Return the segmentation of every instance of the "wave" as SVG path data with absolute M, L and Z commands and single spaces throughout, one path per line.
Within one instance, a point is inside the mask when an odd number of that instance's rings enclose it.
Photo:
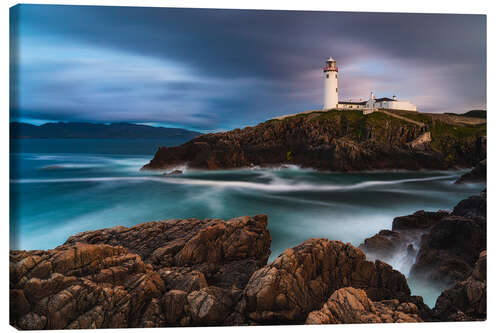
M 58 164 L 46 165 L 39 168 L 41 170 L 49 170 L 68 169 L 72 169 L 89 168 L 98 167 L 101 165 L 97 164 L 80 164 L 68 163 L 64 163 L 62 164 Z
M 13 179 L 10 183 L 53 183 L 76 182 L 98 182 L 131 181 L 136 182 L 147 181 L 182 185 L 201 186 L 206 186 L 226 188 L 235 188 L 256 190 L 272 192 L 307 191 L 313 191 L 317 192 L 324 191 L 343 191 L 398 184 L 442 180 L 449 180 L 457 176 L 447 176 L 439 176 L 420 178 L 414 178 L 384 181 L 364 181 L 359 183 L 347 185 L 324 185 L 312 183 L 302 182 L 293 183 L 277 177 L 273 179 L 270 183 L 260 183 L 244 181 L 235 181 L 213 180 L 197 179 L 178 177 L 97 177 L 42 179 Z

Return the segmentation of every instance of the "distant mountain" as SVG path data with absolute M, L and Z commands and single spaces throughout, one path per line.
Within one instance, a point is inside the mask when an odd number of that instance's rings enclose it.
M 177 128 L 155 127 L 151 126 L 126 123 L 101 124 L 81 122 L 67 122 L 48 123 L 38 126 L 26 123 L 16 122 L 10 122 L 10 138 L 18 139 L 21 138 L 44 138 L 67 139 L 71 138 L 108 139 L 179 139 L 190 140 L 202 134 L 198 132 Z
M 446 113 L 448 114 L 466 117 L 480 118 L 485 119 L 487 118 L 487 114 L 486 110 L 471 110 L 462 114 L 452 113 Z

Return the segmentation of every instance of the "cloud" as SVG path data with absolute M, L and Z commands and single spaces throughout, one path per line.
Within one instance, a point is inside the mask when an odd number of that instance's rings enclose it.
M 339 63 L 339 87 L 341 98 L 366 98 L 371 90 L 379 96 L 395 94 L 418 105 L 423 112 L 461 112 L 471 108 L 486 107 L 486 19 L 480 15 L 453 15 L 227 10 L 81 6 L 21 5 L 11 8 L 11 28 L 13 44 L 12 71 L 16 79 L 11 88 L 16 97 L 11 108 L 11 118 L 18 119 L 78 120 L 105 122 L 122 121 L 170 124 L 176 126 L 201 130 L 227 129 L 254 124 L 274 116 L 321 107 L 323 91 L 321 67 L 328 56 L 333 55 Z

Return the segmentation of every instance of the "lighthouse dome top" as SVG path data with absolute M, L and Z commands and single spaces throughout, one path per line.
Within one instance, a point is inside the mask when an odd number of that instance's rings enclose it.
M 335 61 L 331 55 L 327 61 L 328 62 L 334 62 Z

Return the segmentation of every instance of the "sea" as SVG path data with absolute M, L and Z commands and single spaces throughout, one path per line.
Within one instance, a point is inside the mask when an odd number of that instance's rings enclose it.
M 141 167 L 150 161 L 159 146 L 173 146 L 183 143 L 179 140 L 67 139 L 15 139 L 10 144 L 10 248 L 27 250 L 38 249 L 50 249 L 62 244 L 71 235 L 84 231 L 111 227 L 118 225 L 130 227 L 141 222 L 183 218 L 231 218 L 246 215 L 267 214 L 272 243 L 270 262 L 286 249 L 297 245 L 310 238 L 325 238 L 351 243 L 356 246 L 382 229 L 391 229 L 393 217 L 411 214 L 418 210 L 451 210 L 460 200 L 479 193 L 485 186 L 478 184 L 455 184 L 455 179 L 468 170 L 438 171 L 395 171 L 350 173 L 322 172 L 290 165 L 273 168 L 254 168 L 224 171 L 192 170 L 180 165 L 183 174 L 164 176 L 165 171 L 140 171 Z M 413 294 L 423 296 L 425 302 L 432 307 L 444 287 L 408 280 Z M 390 264 L 407 276 L 412 263 L 396 258 Z

